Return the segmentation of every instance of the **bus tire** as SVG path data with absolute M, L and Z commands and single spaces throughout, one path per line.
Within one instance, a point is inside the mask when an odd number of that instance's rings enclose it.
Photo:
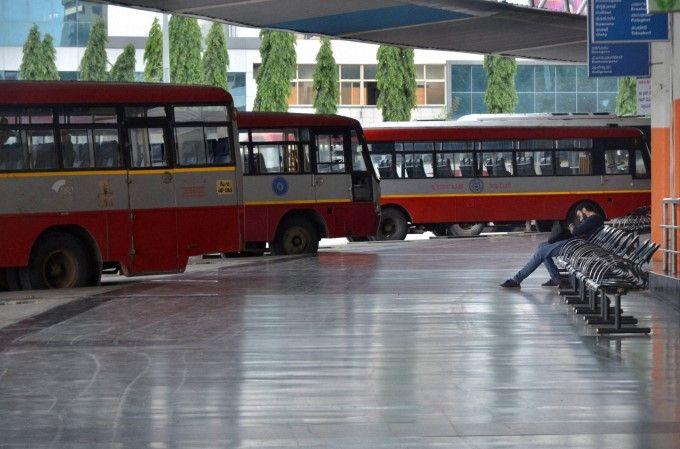
M 559 224 L 559 221 L 555 220 L 541 220 L 536 222 L 536 226 L 538 231 L 541 232 L 552 232 L 555 226 Z
M 378 240 L 404 240 L 408 232 L 409 228 L 406 216 L 399 210 L 394 208 L 393 208 L 387 208 L 382 211 L 380 223 L 376 238 Z
M 9 286 L 7 280 L 6 268 L 0 268 L 0 291 L 9 291 Z
M 2 285 L 2 290 L 15 291 L 21 291 L 22 287 L 19 276 L 19 268 L 5 268 L 0 271 L 0 277 L 3 279 L 0 282 Z
M 80 240 L 70 234 L 59 232 L 53 232 L 42 237 L 33 251 L 29 260 L 29 265 L 22 274 L 25 286 L 32 289 L 57 289 L 82 287 L 90 285 L 98 276 L 91 271 L 96 268 L 92 266 L 86 250 Z
M 486 225 L 483 223 L 454 223 L 449 226 L 448 231 L 449 235 L 460 237 L 468 237 L 480 235 Z
M 301 217 L 291 217 L 283 222 L 280 226 L 275 239 L 271 246 L 271 251 L 272 255 L 285 255 L 314 254 L 318 252 L 319 238 L 318 232 L 312 223 Z

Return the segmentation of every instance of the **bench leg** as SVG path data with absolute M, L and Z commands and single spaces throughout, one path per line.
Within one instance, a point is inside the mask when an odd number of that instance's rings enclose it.
M 599 334 L 623 334 L 627 333 L 646 334 L 650 333 L 651 329 L 647 327 L 623 327 L 623 324 L 637 324 L 637 320 L 632 317 L 625 317 L 621 316 L 621 294 L 617 292 L 614 296 L 615 303 L 614 308 L 614 319 L 607 321 L 613 323 L 613 327 L 602 328 L 598 327 L 596 332 Z M 633 320 L 636 322 L 628 322 Z

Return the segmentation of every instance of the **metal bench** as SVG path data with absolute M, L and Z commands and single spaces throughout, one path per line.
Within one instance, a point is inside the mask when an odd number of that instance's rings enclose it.
M 648 276 L 643 267 L 660 246 L 650 241 L 641 242 L 637 234 L 607 226 L 588 239 L 575 239 L 565 243 L 556 261 L 564 269 L 560 272 L 572 288 L 560 290 L 560 294 L 565 296 L 565 301 L 574 307 L 576 313 L 583 316 L 587 323 L 596 326 L 598 334 L 629 333 L 650 333 L 650 328 L 637 327 L 637 319 L 631 316 L 625 316 L 621 307 L 621 297 L 630 291 L 645 290 L 648 285 Z M 614 306 L 609 305 L 612 297 L 614 301 Z

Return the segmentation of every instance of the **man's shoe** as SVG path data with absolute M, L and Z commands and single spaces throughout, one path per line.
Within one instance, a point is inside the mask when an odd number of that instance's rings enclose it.
M 541 285 L 545 287 L 555 287 L 560 286 L 560 281 L 556 281 L 556 280 L 551 279 L 546 282 L 542 284 Z
M 507 279 L 504 283 L 500 284 L 501 287 L 506 288 L 521 288 L 520 283 L 511 278 L 512 279 Z

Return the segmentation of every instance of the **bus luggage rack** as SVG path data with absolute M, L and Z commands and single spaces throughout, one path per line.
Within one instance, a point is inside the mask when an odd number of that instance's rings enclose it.
M 575 314 L 582 315 L 587 324 L 595 326 L 598 334 L 624 334 L 628 333 L 647 334 L 652 330 L 647 327 L 637 327 L 638 320 L 634 317 L 624 315 L 621 306 L 621 297 L 631 291 L 645 290 L 648 286 L 648 274 L 643 268 L 660 246 L 648 240 L 642 243 L 636 233 L 629 232 L 609 226 L 606 226 L 588 240 L 572 240 L 565 244 L 557 258 L 558 263 L 563 267 L 562 274 L 572 288 L 560 290 L 560 294 L 565 296 L 565 301 L 573 306 Z M 612 296 L 614 300 L 614 307 L 610 305 Z
M 612 220 L 612 226 L 615 228 L 631 232 L 644 233 L 650 232 L 651 228 L 651 210 L 650 206 L 646 206 L 637 209 L 632 213 L 623 217 Z

